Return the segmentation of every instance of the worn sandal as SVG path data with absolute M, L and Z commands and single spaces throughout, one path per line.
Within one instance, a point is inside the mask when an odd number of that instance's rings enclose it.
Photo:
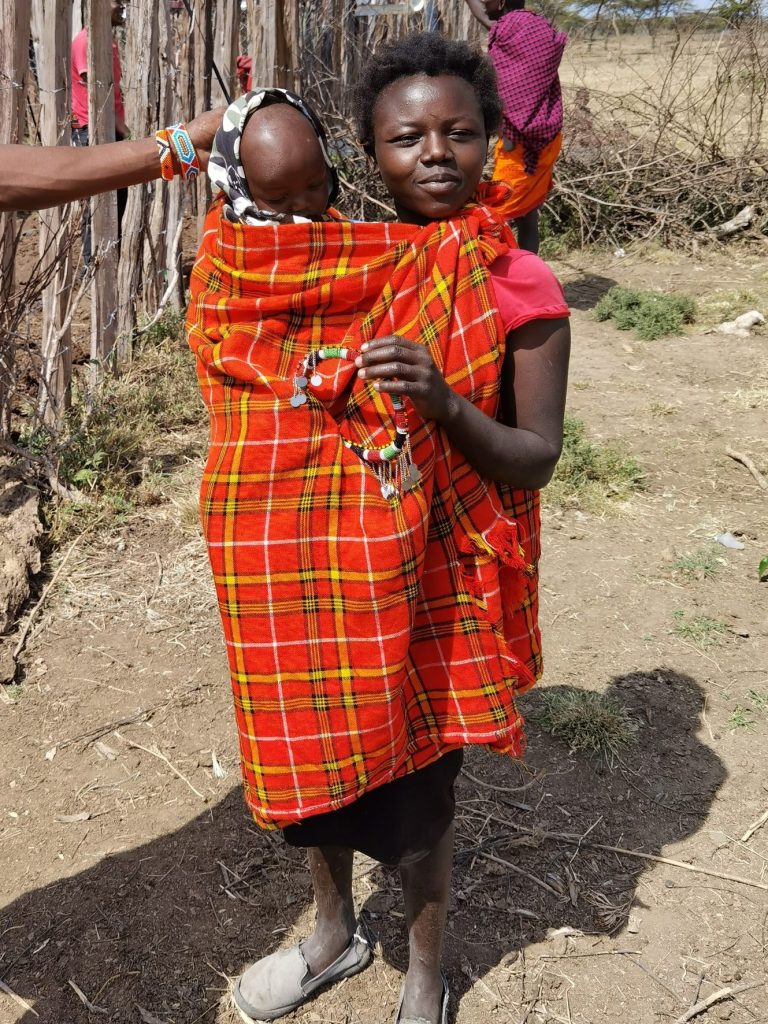
M 372 947 L 360 922 L 346 950 L 327 968 L 313 977 L 302 952 L 301 943 L 286 950 L 280 950 L 258 961 L 249 968 L 234 985 L 232 995 L 235 1006 L 246 1024 L 256 1024 L 260 1021 L 271 1021 L 294 1011 L 322 988 L 360 972 L 368 966 L 372 959 Z M 258 1003 L 246 1000 L 241 991 L 241 983 L 245 974 L 250 974 L 255 984 L 248 987 L 256 988 L 260 994 Z
M 394 1024 L 431 1024 L 426 1018 L 403 1018 L 400 1016 L 404 1000 L 405 990 L 405 986 L 403 986 L 394 1022 Z M 448 1013 L 450 997 L 450 993 L 447 979 L 443 975 L 443 993 L 441 1005 L 440 1020 L 440 1024 L 448 1024 Z

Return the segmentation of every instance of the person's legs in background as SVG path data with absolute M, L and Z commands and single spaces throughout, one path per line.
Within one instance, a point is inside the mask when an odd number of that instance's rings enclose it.
M 81 228 L 83 263 L 84 270 L 90 266 L 92 257 L 91 224 L 90 202 L 85 200 Z M 117 213 L 118 245 L 122 234 L 121 230 L 122 222 L 127 203 L 128 189 L 118 189 L 117 194 Z M 73 128 L 72 133 L 73 144 L 80 146 L 89 146 L 89 131 L 88 126 Z M 117 141 L 122 141 L 122 137 L 118 136 Z
M 539 234 L 539 208 L 530 211 L 522 217 L 514 220 L 513 225 L 516 230 L 518 245 L 520 249 L 528 251 L 538 255 L 540 241 Z
M 83 209 L 81 226 L 83 273 L 85 273 L 91 262 L 91 226 L 90 201 L 86 199 L 83 203 Z M 88 126 L 83 127 L 76 127 L 72 129 L 72 136 L 73 144 L 79 146 L 88 146 L 89 142 Z

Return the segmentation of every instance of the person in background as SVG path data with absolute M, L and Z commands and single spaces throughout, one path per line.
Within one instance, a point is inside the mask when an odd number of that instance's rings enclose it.
M 525 0 L 465 0 L 474 16 L 489 32 L 488 53 L 495 67 L 503 108 L 502 134 L 495 147 L 493 178 L 503 181 L 513 189 L 513 196 L 506 212 L 515 225 L 520 248 L 537 253 L 539 246 L 539 210 L 552 187 L 552 170 L 562 146 L 563 107 L 558 71 L 567 39 L 566 34 L 558 31 L 543 17 L 525 9 Z
M 252 90 L 252 57 L 242 54 L 237 57 L 236 68 L 239 88 L 242 95 Z
M 89 146 L 88 61 L 88 28 L 84 28 L 73 38 L 71 50 L 72 71 L 71 78 L 72 82 L 73 144 L 81 146 Z M 117 142 L 128 138 L 129 134 L 125 121 L 125 114 L 121 88 L 121 67 L 117 41 L 113 38 L 112 43 L 115 122 L 115 133 Z M 88 209 L 83 219 L 82 239 L 83 243 L 83 261 L 85 268 L 91 264 L 91 243 L 90 212 Z M 111 4 L 111 20 L 113 28 L 122 26 L 125 21 L 125 4 L 119 0 L 108 0 Z M 119 189 L 117 193 L 118 221 L 118 237 L 127 199 L 127 189 Z

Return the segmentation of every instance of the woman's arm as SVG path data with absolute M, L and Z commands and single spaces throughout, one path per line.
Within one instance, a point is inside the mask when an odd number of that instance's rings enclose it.
M 0 145 L 0 211 L 42 209 L 125 187 L 148 182 L 160 177 L 160 166 L 155 136 L 141 140 L 120 142 L 81 148 L 68 146 L 34 147 L 15 145 Z M 225 107 L 198 116 L 186 126 L 196 150 L 202 168 L 206 168 L 214 135 L 220 125 Z
M 507 342 L 507 354 L 502 372 L 501 420 L 493 420 L 448 386 L 425 346 L 394 336 L 373 341 L 366 346 L 357 361 L 360 376 L 373 381 L 380 392 L 407 396 L 423 418 L 436 420 L 445 430 L 449 438 L 483 477 L 527 489 L 538 489 L 550 481 L 561 452 L 570 342 L 569 320 L 564 319 L 534 320 L 511 332 Z

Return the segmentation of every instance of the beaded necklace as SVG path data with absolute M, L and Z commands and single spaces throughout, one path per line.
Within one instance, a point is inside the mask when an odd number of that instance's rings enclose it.
M 373 470 L 379 480 L 382 496 L 389 499 L 410 491 L 418 485 L 421 477 L 420 471 L 413 461 L 406 407 L 400 396 L 392 395 L 392 418 L 394 426 L 394 436 L 381 448 L 368 448 L 342 437 L 342 442 Z M 299 408 L 308 401 L 308 386 L 319 387 L 323 379 L 316 369 L 323 360 L 333 359 L 354 362 L 360 352 L 350 347 L 328 346 L 313 350 L 299 362 L 293 381 L 294 393 L 290 400 L 293 408 Z

